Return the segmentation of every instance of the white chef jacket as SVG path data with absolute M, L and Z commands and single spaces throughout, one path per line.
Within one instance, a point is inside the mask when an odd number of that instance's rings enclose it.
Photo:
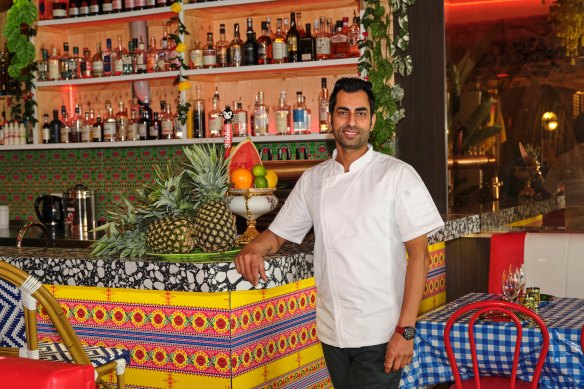
M 398 321 L 403 297 L 406 266 L 406 254 L 404 242 L 436 230 L 444 224 L 427 189 L 419 176 L 411 166 L 395 158 L 376 152 L 369 145 L 369 150 L 360 158 L 352 163 L 348 172 L 336 160 L 336 149 L 331 159 L 304 172 L 269 228 L 272 232 L 289 241 L 300 243 L 313 225 L 315 233 L 314 270 L 318 296 L 316 321 L 319 339 L 329 345 L 345 348 L 363 347 L 388 342 Z

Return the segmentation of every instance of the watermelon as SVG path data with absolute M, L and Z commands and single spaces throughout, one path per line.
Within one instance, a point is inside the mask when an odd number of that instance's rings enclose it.
M 232 149 L 229 159 L 228 168 L 229 176 L 236 169 L 240 168 L 244 168 L 250 171 L 257 165 L 262 165 L 262 161 L 258 152 L 254 144 L 251 139 L 247 138 Z

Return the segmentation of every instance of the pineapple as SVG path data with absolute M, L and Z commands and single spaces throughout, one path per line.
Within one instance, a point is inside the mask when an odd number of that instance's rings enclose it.
M 152 252 L 168 254 L 175 253 L 190 253 L 195 247 L 193 236 L 194 230 L 194 224 L 191 218 L 170 216 L 164 218 L 155 220 L 148 225 L 146 235 L 146 243 Z
M 195 237 L 196 245 L 206 252 L 226 251 L 232 247 L 237 233 L 234 216 L 229 209 L 224 197 L 229 186 L 229 179 L 227 171 L 228 161 L 222 157 L 222 149 L 215 146 L 204 145 L 194 146 L 183 149 L 188 160 L 184 167 L 188 182 L 191 187 L 191 195 L 194 201 L 199 205 L 195 217 Z

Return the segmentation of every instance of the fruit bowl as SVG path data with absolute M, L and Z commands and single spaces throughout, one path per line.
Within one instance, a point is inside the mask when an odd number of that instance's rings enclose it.
M 255 227 L 257 218 L 274 210 L 278 204 L 278 199 L 274 194 L 275 188 L 250 188 L 248 189 L 229 189 L 228 192 L 227 202 L 230 210 L 235 214 L 244 218 L 247 220 L 247 228 L 245 232 L 235 240 L 235 244 L 240 245 L 245 245 L 251 242 L 259 233 Z

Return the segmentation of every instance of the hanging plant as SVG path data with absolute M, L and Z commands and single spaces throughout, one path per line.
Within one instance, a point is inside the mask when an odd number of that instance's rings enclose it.
M 358 67 L 360 72 L 365 75 L 372 84 L 377 104 L 376 123 L 370 139 L 374 149 L 390 155 L 394 154 L 396 125 L 399 121 L 405 117 L 405 111 L 401 104 L 404 94 L 402 87 L 394 83 L 394 75 L 398 74 L 404 77 L 408 76 L 412 73 L 413 67 L 411 56 L 406 53 L 409 43 L 407 8 L 415 4 L 415 0 L 366 0 L 363 16 L 361 21 L 365 30 L 360 46 L 363 51 Z M 397 28 L 393 27 L 397 22 Z
M 11 62 L 8 68 L 8 75 L 16 81 L 9 91 L 16 102 L 12 107 L 12 117 L 18 119 L 26 120 L 30 125 L 34 125 L 37 121 L 34 112 L 36 104 L 32 96 L 34 73 L 36 66 L 34 62 L 35 52 L 35 47 L 29 39 L 36 34 L 36 30 L 32 26 L 37 19 L 38 15 L 37 9 L 33 1 L 29 0 L 14 0 L 12 7 L 8 10 L 7 15 L 6 22 L 4 26 L 4 35 L 7 40 L 7 46 L 8 50 L 11 55 Z M 19 104 L 23 100 L 24 108 Z
M 171 10 L 178 15 L 172 17 L 170 22 L 177 22 L 178 26 L 176 31 L 169 36 L 175 41 L 176 45 L 175 50 L 178 54 L 176 58 L 178 63 L 171 63 L 171 68 L 179 71 L 174 83 L 177 87 L 179 94 L 179 98 L 177 106 L 177 119 L 183 126 L 186 122 L 187 116 L 191 104 L 182 100 L 180 96 L 183 91 L 190 89 L 191 84 L 183 74 L 183 70 L 188 70 L 189 68 L 184 61 L 184 54 L 186 47 L 181 38 L 182 35 L 189 35 L 187 28 L 178 16 L 182 9 L 181 0 L 176 0 L 171 6 Z

